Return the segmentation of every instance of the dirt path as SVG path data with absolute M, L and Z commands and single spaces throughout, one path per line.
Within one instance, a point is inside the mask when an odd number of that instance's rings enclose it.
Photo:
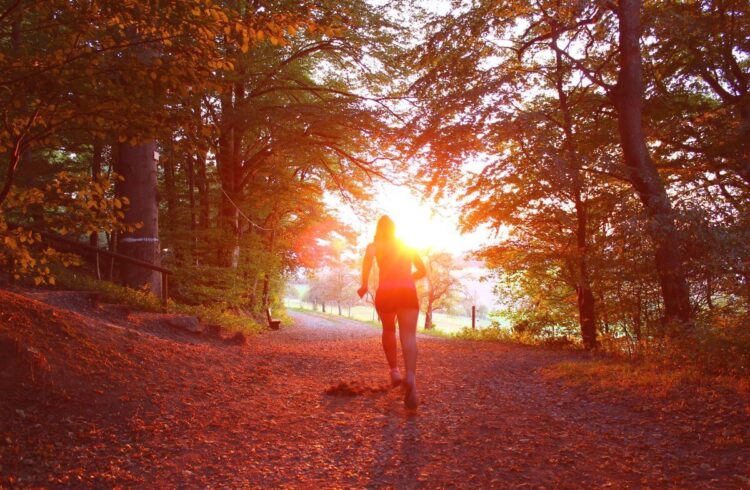
M 0 487 L 12 481 L 17 485 L 174 487 L 445 488 L 746 488 L 750 482 L 750 454 L 742 444 L 716 445 L 714 439 L 726 422 L 696 421 L 689 410 L 670 412 L 640 399 L 613 399 L 610 395 L 570 388 L 540 375 L 540 369 L 565 359 L 580 359 L 578 355 L 496 344 L 421 337 L 418 386 L 422 405 L 414 416 L 404 411 L 400 391 L 386 389 L 387 372 L 379 343 L 379 331 L 355 322 L 291 312 L 297 326 L 261 335 L 242 348 L 206 341 L 161 339 L 150 334 L 124 340 L 119 349 L 128 354 L 128 364 L 110 366 L 107 376 L 115 376 L 91 400 L 67 399 L 58 402 L 18 401 L 22 415 L 16 410 L 5 423 L 0 422 L 1 453 Z M 750 413 L 733 415 L 739 431 L 750 427 Z M 354 387 L 354 393 L 333 389 L 343 383 Z

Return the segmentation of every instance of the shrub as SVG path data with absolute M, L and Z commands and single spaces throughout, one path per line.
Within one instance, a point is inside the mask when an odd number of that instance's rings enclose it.
M 124 216 L 123 207 L 128 204 L 128 200 L 115 198 L 112 190 L 113 179 L 105 176 L 94 181 L 87 175 L 62 172 L 55 175 L 51 181 L 38 187 L 13 190 L 0 207 L 0 266 L 11 270 L 14 278 L 31 277 L 36 285 L 55 284 L 55 277 L 52 271 L 54 265 L 70 266 L 80 263 L 75 254 L 60 252 L 50 245 L 42 246 L 42 237 L 36 228 L 53 231 L 61 235 L 87 236 L 92 233 L 122 231 L 132 231 L 141 225 L 122 223 Z

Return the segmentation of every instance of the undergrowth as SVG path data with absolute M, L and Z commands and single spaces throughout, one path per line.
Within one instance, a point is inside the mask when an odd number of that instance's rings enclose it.
M 711 391 L 726 389 L 745 394 L 750 393 L 750 331 L 747 327 L 747 315 L 720 314 L 709 318 L 699 318 L 692 329 L 678 337 L 652 337 L 638 341 L 627 336 L 601 336 L 602 344 L 598 358 L 584 362 L 566 362 L 554 366 L 546 371 L 549 376 L 566 379 L 572 382 L 598 386 L 615 390 L 632 390 L 657 396 L 666 396 L 687 386 Z
M 512 329 L 504 328 L 497 325 L 493 325 L 482 329 L 473 329 L 466 327 L 450 336 L 453 338 L 464 340 L 506 342 L 534 346 L 558 348 L 579 348 L 578 344 L 570 339 L 566 336 L 541 336 L 533 335 L 528 332 L 519 332 Z
M 97 292 L 105 301 L 129 306 L 142 311 L 157 312 L 163 312 L 196 316 L 202 323 L 218 325 L 230 331 L 240 331 L 244 333 L 257 333 L 264 329 L 261 324 L 250 316 L 231 308 L 228 304 L 221 302 L 199 305 L 189 305 L 176 302 L 170 299 L 164 307 L 159 298 L 145 290 L 138 290 L 118 285 L 107 281 L 99 280 L 84 274 L 79 274 L 69 270 L 56 271 L 59 287 L 67 289 L 93 291 Z
M 637 393 L 656 398 L 665 398 L 676 392 L 686 389 L 695 390 L 698 386 L 712 392 L 723 389 L 742 394 L 750 394 L 750 379 L 746 377 L 707 374 L 694 367 L 686 367 L 665 369 L 663 364 L 651 360 L 629 361 L 612 358 L 601 358 L 580 362 L 562 362 L 542 370 L 542 375 L 549 379 L 563 380 L 574 385 L 592 386 L 623 393 Z

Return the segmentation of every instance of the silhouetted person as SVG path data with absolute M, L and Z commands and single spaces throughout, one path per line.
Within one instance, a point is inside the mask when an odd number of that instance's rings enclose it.
M 382 344 L 390 368 L 391 382 L 394 387 L 402 383 L 401 375 L 397 363 L 396 322 L 398 321 L 400 340 L 406 368 L 406 378 L 403 382 L 405 390 L 404 402 L 407 408 L 414 409 L 418 406 L 415 375 L 417 357 L 416 334 L 419 306 L 415 282 L 426 275 L 425 266 L 415 251 L 398 240 L 395 235 L 395 223 L 387 216 L 382 216 L 378 222 L 373 242 L 367 246 L 362 268 L 362 285 L 357 292 L 361 298 L 367 293 L 369 276 L 374 257 L 377 262 L 379 271 L 379 282 L 375 297 L 375 307 L 382 323 Z M 416 266 L 416 271 L 412 272 L 412 265 Z

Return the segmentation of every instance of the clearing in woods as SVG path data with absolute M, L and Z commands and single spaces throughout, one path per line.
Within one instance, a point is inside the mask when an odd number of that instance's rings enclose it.
M 254 337 L 243 347 L 218 338 L 178 332 L 126 313 L 129 322 L 105 321 L 94 311 L 81 306 L 76 312 L 52 307 L 0 289 L 0 360 L 5 374 L 0 380 L 4 395 L 0 400 L 0 486 L 298 487 L 623 488 L 746 488 L 750 482 L 748 442 L 750 411 L 747 397 L 726 393 L 711 400 L 686 388 L 662 398 L 568 385 L 545 375 L 545 369 L 561 361 L 587 362 L 583 355 L 493 343 L 458 341 L 421 336 L 418 381 L 421 406 L 415 415 L 404 411 L 400 389 L 387 389 L 387 371 L 379 343 L 379 331 L 353 321 L 292 312 L 295 325 Z M 13 352 L 30 348 L 46 358 L 32 382 L 20 375 L 25 356 L 12 361 Z

